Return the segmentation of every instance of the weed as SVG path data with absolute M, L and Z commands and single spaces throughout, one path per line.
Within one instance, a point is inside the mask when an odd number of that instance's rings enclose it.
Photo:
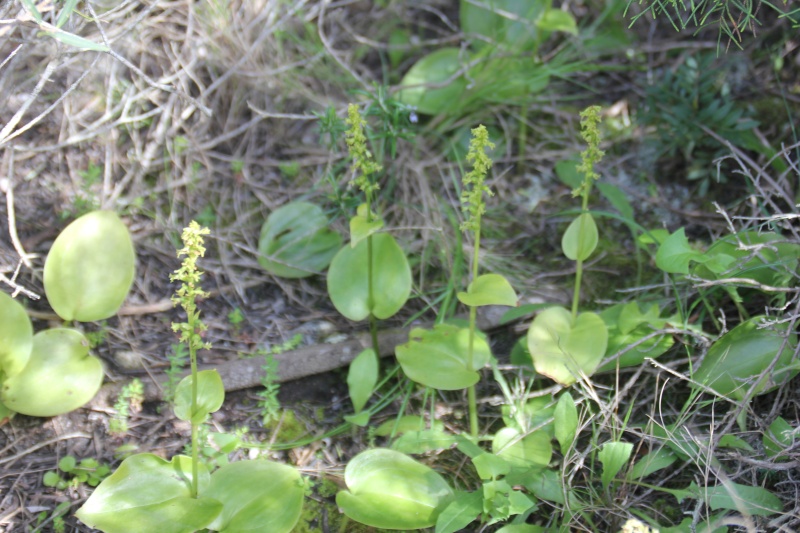
M 135 378 L 123 387 L 114 405 L 114 409 L 115 413 L 109 423 L 109 433 L 113 435 L 124 435 L 128 430 L 128 422 L 131 413 L 137 413 L 141 410 L 141 406 L 144 398 L 144 387 L 140 380 Z
M 78 461 L 74 456 L 68 455 L 60 459 L 57 470 L 45 472 L 43 479 L 43 484 L 48 487 L 52 487 L 60 490 L 64 490 L 70 487 L 75 488 L 80 484 L 84 483 L 92 487 L 96 486 L 111 473 L 109 465 L 102 464 L 93 458 L 89 458 Z
M 167 353 L 167 359 L 169 363 L 169 367 L 164 371 L 167 379 L 164 385 L 163 397 L 165 402 L 170 403 L 174 402 L 175 390 L 181 378 L 181 375 L 188 361 L 188 352 L 186 346 L 181 343 L 171 345 L 169 353 Z

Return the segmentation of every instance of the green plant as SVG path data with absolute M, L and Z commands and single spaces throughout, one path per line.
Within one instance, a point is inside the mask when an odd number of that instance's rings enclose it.
M 720 83 L 720 69 L 714 66 L 715 59 L 712 53 L 688 57 L 674 72 L 667 70 L 659 81 L 647 88 L 644 107 L 638 119 L 647 127 L 654 128 L 656 133 L 655 146 L 659 157 L 672 158 L 679 157 L 686 165 L 685 178 L 696 183 L 698 195 L 705 196 L 714 180 L 724 184 L 727 180 L 725 169 L 715 171 L 714 161 L 729 152 L 725 142 L 770 156 L 774 155 L 761 143 L 753 130 L 758 124 L 748 109 L 732 99 L 726 85 Z M 708 134 L 709 129 L 715 136 Z
M 592 374 L 597 368 L 606 352 L 608 340 L 608 329 L 600 316 L 592 312 L 578 313 L 584 261 L 594 252 L 598 242 L 598 230 L 593 216 L 588 210 L 588 203 L 592 185 L 599 177 L 594 167 L 604 154 L 599 148 L 600 136 L 598 126 L 600 119 L 600 107 L 592 106 L 581 112 L 582 135 L 589 146 L 581 155 L 581 162 L 578 168 L 585 178 L 580 186 L 573 190 L 573 196 L 581 198 L 581 214 L 572 221 L 563 235 L 561 244 L 564 255 L 576 262 L 576 273 L 571 310 L 560 307 L 551 307 L 538 314 L 528 330 L 528 349 L 537 372 L 546 376 L 563 385 L 569 385 Z
M 101 180 L 103 172 L 103 167 L 92 162 L 90 162 L 86 170 L 79 171 L 79 175 L 81 179 L 81 184 L 80 191 L 76 193 L 73 199 L 71 208 L 63 210 L 60 214 L 60 218 L 65 219 L 72 217 L 79 217 L 99 208 L 99 202 L 91 188 Z
M 200 287 L 202 273 L 196 265 L 205 252 L 203 236 L 210 232 L 193 221 L 182 233 L 184 246 L 178 253 L 178 257 L 185 256 L 181 267 L 170 278 L 181 283 L 172 301 L 183 308 L 187 316 L 186 322 L 173 324 L 173 329 L 180 333 L 181 342 L 188 347 L 192 373 L 180 382 L 175 393 L 175 413 L 177 417 L 191 423 L 191 457 L 179 455 L 168 461 L 150 453 L 141 453 L 126 458 L 114 473 L 103 481 L 76 514 L 81 521 L 107 533 L 139 531 L 192 532 L 206 529 L 225 531 L 259 530 L 278 533 L 291 531 L 300 516 L 304 491 L 299 473 L 291 467 L 264 460 L 258 460 L 226 464 L 212 473 L 200 459 L 201 447 L 199 428 L 224 402 L 224 389 L 217 371 L 198 371 L 196 353 L 207 345 L 201 337 L 206 328 L 200 317 L 196 299 L 207 295 Z
M 237 306 L 231 311 L 227 315 L 227 319 L 229 324 L 231 325 L 235 332 L 238 332 L 245 320 L 245 317 L 241 309 Z
M 442 114 L 459 115 L 490 103 L 522 103 L 547 86 L 551 75 L 558 73 L 559 67 L 544 64 L 537 56 L 536 52 L 541 44 L 555 31 L 577 34 L 577 25 L 571 14 L 560 9 L 552 8 L 552 0 L 538 0 L 530 2 L 521 2 L 514 0 L 494 0 L 483 3 L 461 0 L 459 9 L 462 31 L 473 38 L 470 42 L 472 50 L 451 47 L 441 48 L 425 56 L 415 63 L 402 79 L 398 100 L 423 114 L 432 115 Z
M 128 423 L 131 412 L 137 413 L 141 410 L 141 406 L 144 399 L 144 388 L 142 383 L 139 379 L 135 378 L 123 387 L 113 407 L 115 412 L 109 423 L 109 433 L 113 435 L 122 435 L 128 432 Z
M 44 527 L 49 525 L 52 521 L 52 530 L 56 533 L 64 533 L 66 530 L 66 525 L 63 516 L 67 514 L 72 506 L 70 501 L 60 502 L 50 513 L 44 511 L 40 512 L 37 516 L 33 533 L 43 530 Z
M 362 390 L 350 394 L 356 398 L 356 417 L 365 403 L 365 391 L 371 391 L 377 382 L 379 364 L 378 357 L 377 320 L 391 317 L 398 312 L 409 298 L 411 289 L 411 271 L 405 254 L 391 234 L 380 231 L 385 223 L 372 211 L 379 186 L 371 177 L 382 169 L 373 159 L 367 146 L 366 123 L 355 105 L 351 104 L 348 109 L 346 141 L 352 160 L 354 178 L 353 182 L 364 194 L 365 202 L 358 207 L 356 216 L 350 219 L 350 243 L 336 253 L 328 270 L 327 282 L 328 292 L 332 302 L 340 313 L 351 320 L 358 321 L 368 319 L 373 347 L 361 353 L 351 367 L 352 377 L 348 377 L 348 383 L 357 384 Z
M 74 456 L 68 455 L 59 460 L 58 467 L 58 471 L 49 471 L 44 474 L 43 479 L 43 485 L 47 487 L 52 487 L 62 491 L 70 487 L 76 487 L 80 484 L 85 483 L 93 488 L 109 475 L 111 471 L 108 465 L 102 464 L 93 458 L 89 458 L 78 461 Z
M 180 380 L 180 377 L 188 361 L 189 356 L 186 345 L 179 343 L 171 345 L 170 350 L 167 354 L 167 359 L 169 363 L 169 367 L 164 371 L 167 379 L 164 385 L 163 397 L 165 402 L 170 403 L 174 402 L 175 391 Z
M 676 31 L 683 30 L 691 26 L 697 27 L 697 31 L 708 26 L 716 25 L 719 29 L 718 46 L 722 44 L 722 36 L 726 35 L 728 46 L 731 42 L 741 49 L 745 33 L 751 32 L 754 36 L 757 28 L 763 23 L 759 20 L 759 11 L 762 5 L 791 20 L 795 27 L 800 26 L 800 7 L 787 11 L 788 1 L 784 0 L 782 6 L 777 2 L 758 2 L 734 0 L 696 0 L 689 2 L 682 0 L 638 0 L 639 5 L 645 2 L 645 8 L 633 18 L 633 22 L 646 13 L 654 17 L 662 16 L 667 18 Z M 636 0 L 628 0 L 629 8 Z

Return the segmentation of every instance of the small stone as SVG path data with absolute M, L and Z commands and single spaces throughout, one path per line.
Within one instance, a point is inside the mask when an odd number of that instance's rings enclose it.
M 113 356 L 113 360 L 118 367 L 124 370 L 138 370 L 143 368 L 142 357 L 138 352 L 132 351 L 118 351 Z

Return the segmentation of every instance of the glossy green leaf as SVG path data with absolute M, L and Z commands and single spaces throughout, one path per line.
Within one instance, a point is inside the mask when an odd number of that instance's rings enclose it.
M 497 432 L 492 441 L 492 451 L 513 466 L 526 467 L 548 465 L 552 456 L 552 448 L 549 435 L 542 431 L 537 431 L 524 435 L 514 428 L 506 427 Z
M 7 377 L 20 373 L 26 365 L 30 357 L 33 344 L 33 330 L 31 322 L 23 306 L 4 292 L 0 292 L 0 379 L 3 374 Z
M 205 527 L 223 533 L 289 533 L 300 519 L 304 495 L 304 484 L 298 471 L 293 467 L 265 460 L 250 460 L 227 464 L 213 473 L 207 489 L 201 492 L 201 496 L 218 501 L 223 505 L 222 511 L 211 524 Z
M 574 324 L 570 312 L 562 307 L 551 307 L 541 312 L 533 321 L 527 335 L 529 349 L 536 371 L 563 385 L 571 385 L 582 375 L 592 375 L 605 353 L 608 340 L 608 333 L 605 323 L 598 315 L 588 312 L 580 314 Z
M 217 370 L 203 370 L 198 373 L 197 402 L 196 409 L 192 413 L 192 391 L 193 377 L 189 375 L 182 379 L 176 388 L 174 400 L 174 411 L 177 418 L 198 424 L 202 423 L 208 418 L 209 414 L 217 411 L 222 405 L 225 394 L 223 382 Z
M 411 431 L 419 431 L 425 429 L 429 426 L 428 422 L 425 417 L 414 415 L 404 415 L 399 420 L 395 418 L 390 419 L 383 423 L 375 429 L 375 435 L 384 437 L 389 436 L 393 433 L 400 434 Z M 434 420 L 431 425 L 433 429 L 444 430 L 445 426 L 441 421 Z
M 543 91 L 549 85 L 551 69 L 548 65 L 543 64 L 540 59 L 532 56 L 510 56 L 498 55 L 477 63 L 468 71 L 468 77 L 472 82 L 464 93 L 460 109 L 466 111 L 491 103 L 504 104 L 518 103 L 520 105 L 531 100 L 532 96 Z
M 454 500 L 442 511 L 437 520 L 436 525 L 436 533 L 455 533 L 464 530 L 467 526 L 478 518 L 482 512 L 483 508 L 483 495 L 479 492 L 467 492 L 459 491 L 455 493 Z
M 753 317 L 734 328 L 717 340 L 709 349 L 700 366 L 692 376 L 695 381 L 709 387 L 722 395 L 741 400 L 749 397 L 748 392 L 752 389 L 752 395 L 759 395 L 769 391 L 792 378 L 798 371 L 790 366 L 797 343 L 797 335 L 793 332 L 787 335 L 786 325 L 764 328 L 759 328 L 765 317 Z M 773 372 L 759 378 L 763 371 L 778 357 Z
M 458 108 L 460 99 L 467 85 L 467 81 L 463 75 L 457 75 L 460 69 L 470 61 L 469 55 L 457 47 L 444 47 L 425 56 L 416 63 L 406 74 L 399 85 L 403 88 L 397 93 L 397 99 L 404 104 L 416 109 L 419 113 L 431 115 L 450 112 Z
M 345 481 L 349 490 L 339 492 L 336 497 L 336 503 L 349 518 L 366 525 L 378 528 L 408 530 L 429 527 L 435 524 L 439 514 L 454 498 L 453 491 L 437 472 L 399 452 L 386 449 L 372 449 L 361 453 L 350 461 L 345 470 Z
M 701 262 L 707 259 L 703 253 L 692 248 L 689 244 L 684 228 L 680 228 L 664 240 L 659 247 L 656 256 L 656 266 L 665 272 L 669 273 L 688 274 L 690 261 Z
M 67 226 L 56 239 L 49 252 L 44 267 L 44 287 L 49 303 L 57 314 L 66 321 L 77 320 L 81 322 L 103 320 L 116 314 L 124 301 L 132 285 L 134 274 L 135 253 L 129 230 L 113 211 L 94 211 L 80 217 Z
M 632 221 L 634 220 L 634 209 L 630 202 L 627 194 L 615 185 L 602 181 L 595 184 L 601 193 L 621 215 L 625 219 Z
M 574 400 L 567 390 L 561 394 L 555 408 L 554 415 L 554 429 L 556 439 L 559 443 L 562 455 L 566 455 L 573 443 L 577 432 L 578 424 L 578 414 L 576 405 Z
M 22 371 L 6 379 L 0 391 L 0 399 L 9 409 L 26 415 L 47 417 L 61 414 L 77 409 L 92 399 L 101 386 L 103 378 L 103 369 L 101 361 L 89 353 L 89 343 L 81 333 L 73 329 L 57 328 L 40 332 L 34 335 L 29 359 Z
M 350 243 L 351 247 L 355 247 L 359 242 L 382 229 L 385 223 L 372 212 L 369 222 L 367 216 L 367 204 L 361 204 L 357 209 L 357 215 L 350 219 Z
M 348 374 L 347 381 L 350 397 L 354 407 L 354 411 L 358 413 L 363 409 L 372 393 L 378 380 L 379 368 L 378 356 L 372 348 L 363 351 L 351 362 Z
M 547 9 L 537 23 L 539 29 L 550 32 L 559 31 L 569 33 L 573 35 L 577 35 L 578 31 L 577 25 L 574 17 L 567 11 L 559 9 Z
M 411 271 L 405 254 L 392 236 L 386 233 L 379 233 L 372 236 L 373 258 L 372 262 L 373 284 L 373 300 L 370 305 L 369 296 L 367 240 L 361 242 L 355 247 L 343 246 L 333 259 L 328 271 L 327 282 L 328 292 L 333 304 L 340 313 L 351 320 L 358 321 L 366 319 L 371 312 L 376 318 L 383 319 L 389 318 L 399 311 L 409 298 L 411 289 Z
M 469 330 L 446 324 L 438 324 L 431 330 L 416 328 L 409 333 L 409 342 L 396 347 L 396 356 L 405 374 L 412 380 L 423 385 L 442 390 L 458 390 L 474 385 L 479 379 L 478 370 L 488 364 L 491 357 L 491 351 L 485 340 L 476 334 L 473 341 L 473 362 L 471 368 L 467 361 L 469 342 Z
M 594 219 L 590 213 L 583 213 L 572 221 L 563 235 L 562 240 L 562 251 L 568 259 L 575 260 L 586 260 L 596 248 L 598 241 L 598 231 Z
M 419 431 L 413 431 L 405 432 L 392 443 L 391 449 L 404 453 L 411 454 L 421 454 L 436 450 L 441 450 L 449 448 L 456 443 L 455 437 L 439 428 L 435 429 L 427 429 Z
M 170 462 L 152 454 L 137 454 L 124 460 L 113 474 L 102 481 L 76 515 L 84 524 L 108 533 L 150 533 L 154 532 L 191 533 L 207 527 L 222 510 L 222 503 L 210 498 L 191 498 L 191 483 L 192 471 L 191 458 L 177 455 Z M 200 463 L 198 482 L 201 494 L 211 478 L 206 467 Z
M 328 220 L 319 206 L 306 202 L 292 202 L 273 211 L 262 226 L 259 241 L 259 251 L 258 262 L 266 270 L 276 276 L 288 278 L 304 278 L 320 272 L 326 268 L 342 245 L 341 236 L 329 228 Z
M 474 34 L 486 38 L 473 40 L 473 46 L 477 49 L 493 44 L 500 47 L 517 51 L 531 51 L 535 49 L 538 43 L 543 42 L 547 35 L 546 28 L 539 28 L 536 22 L 541 19 L 550 8 L 552 4 L 552 0 L 538 0 L 534 2 L 527 0 L 489 0 L 485 2 L 472 2 L 468 0 L 460 0 L 460 18 L 462 31 L 466 34 Z
M 668 467 L 675 463 L 678 458 L 674 452 L 667 448 L 660 448 L 641 457 L 632 467 L 629 479 L 634 480 L 642 479 L 653 473 Z
M 782 417 L 777 417 L 770 425 L 767 431 L 763 434 L 762 441 L 767 456 L 773 458 L 780 455 L 793 445 L 798 433 L 794 427 Z M 787 460 L 789 455 L 784 455 L 782 459 Z
M 511 469 L 511 464 L 505 459 L 493 453 L 489 453 L 481 450 L 480 453 L 471 458 L 473 464 L 479 476 L 483 480 L 487 480 L 496 479 L 509 473 Z
M 667 334 L 655 336 L 643 341 L 642 339 L 651 335 L 655 329 L 665 327 L 666 319 L 660 318 L 657 306 L 651 306 L 645 314 L 641 312 L 636 301 L 625 305 L 617 304 L 603 311 L 600 315 L 608 328 L 608 342 L 606 356 L 610 357 L 624 351 L 616 360 L 609 361 L 598 368 L 597 372 L 614 371 L 617 367 L 622 368 L 636 366 L 643 363 L 646 358 L 656 359 L 670 349 L 674 343 L 673 337 Z
M 779 513 L 784 509 L 780 499 L 773 493 L 761 487 L 751 486 L 730 482 L 725 484 L 711 487 L 701 487 L 698 491 L 698 497 L 707 502 L 712 510 L 724 509 L 734 511 L 740 511 L 755 516 L 767 516 Z
M 610 483 L 630 459 L 633 448 L 633 444 L 624 442 L 606 442 L 599 451 L 598 458 L 603 467 L 601 477 L 601 482 L 606 490 Z
M 800 257 L 800 246 L 795 243 L 786 242 L 785 238 L 773 232 L 758 233 L 754 230 L 734 235 L 730 235 L 718 240 L 705 253 L 713 259 L 719 256 L 729 257 L 733 259 L 727 264 L 728 268 L 712 270 L 708 263 L 696 266 L 695 272 L 698 276 L 708 279 L 740 278 L 749 279 L 766 286 L 777 287 L 784 287 L 788 286 L 798 265 L 798 257 Z
M 495 305 L 516 306 L 518 301 L 516 293 L 506 278 L 498 274 L 484 274 L 475 279 L 469 286 L 467 292 L 459 292 L 457 296 L 460 301 L 467 306 L 474 307 L 490 305 Z

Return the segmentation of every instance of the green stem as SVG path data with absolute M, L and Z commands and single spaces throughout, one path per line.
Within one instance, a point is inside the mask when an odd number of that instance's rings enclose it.
M 476 329 L 477 313 L 477 307 L 470 307 L 469 322 L 469 336 L 467 362 L 467 367 L 473 370 L 474 358 L 474 341 Z M 478 436 L 478 427 L 477 406 L 475 385 L 471 385 L 468 389 L 468 401 L 469 407 L 470 429 L 471 435 Z M 481 235 L 480 226 L 480 213 L 476 218 L 475 240 L 474 247 L 472 267 L 472 283 L 476 280 L 478 275 L 480 240 Z
M 199 491 L 199 462 L 198 451 L 199 447 L 198 438 L 198 425 L 192 418 L 191 423 L 191 437 L 192 459 L 192 481 L 191 494 L 193 498 L 197 498 Z M 192 390 L 191 413 L 194 414 L 197 408 L 198 386 L 198 374 L 196 353 L 196 349 L 193 342 L 189 342 L 192 380 Z M 190 319 L 190 322 L 193 332 L 195 328 L 194 320 Z
M 367 305 L 370 310 L 369 321 L 370 332 L 374 353 L 380 362 L 380 356 L 378 340 L 378 327 L 377 320 L 372 311 L 374 304 L 373 246 L 372 234 L 367 237 L 367 262 L 368 284 L 368 296 Z M 367 213 L 366 218 L 368 223 L 372 222 L 371 199 L 371 194 L 366 191 L 366 201 Z
M 576 261 L 576 275 L 574 287 L 571 312 L 573 323 L 576 321 L 578 312 L 583 269 L 583 259 L 579 257 Z M 582 201 L 581 216 L 588 212 L 588 203 L 591 187 L 591 180 L 586 180 L 582 194 Z M 578 251 L 582 250 L 585 236 L 585 219 L 581 218 L 578 240 Z

